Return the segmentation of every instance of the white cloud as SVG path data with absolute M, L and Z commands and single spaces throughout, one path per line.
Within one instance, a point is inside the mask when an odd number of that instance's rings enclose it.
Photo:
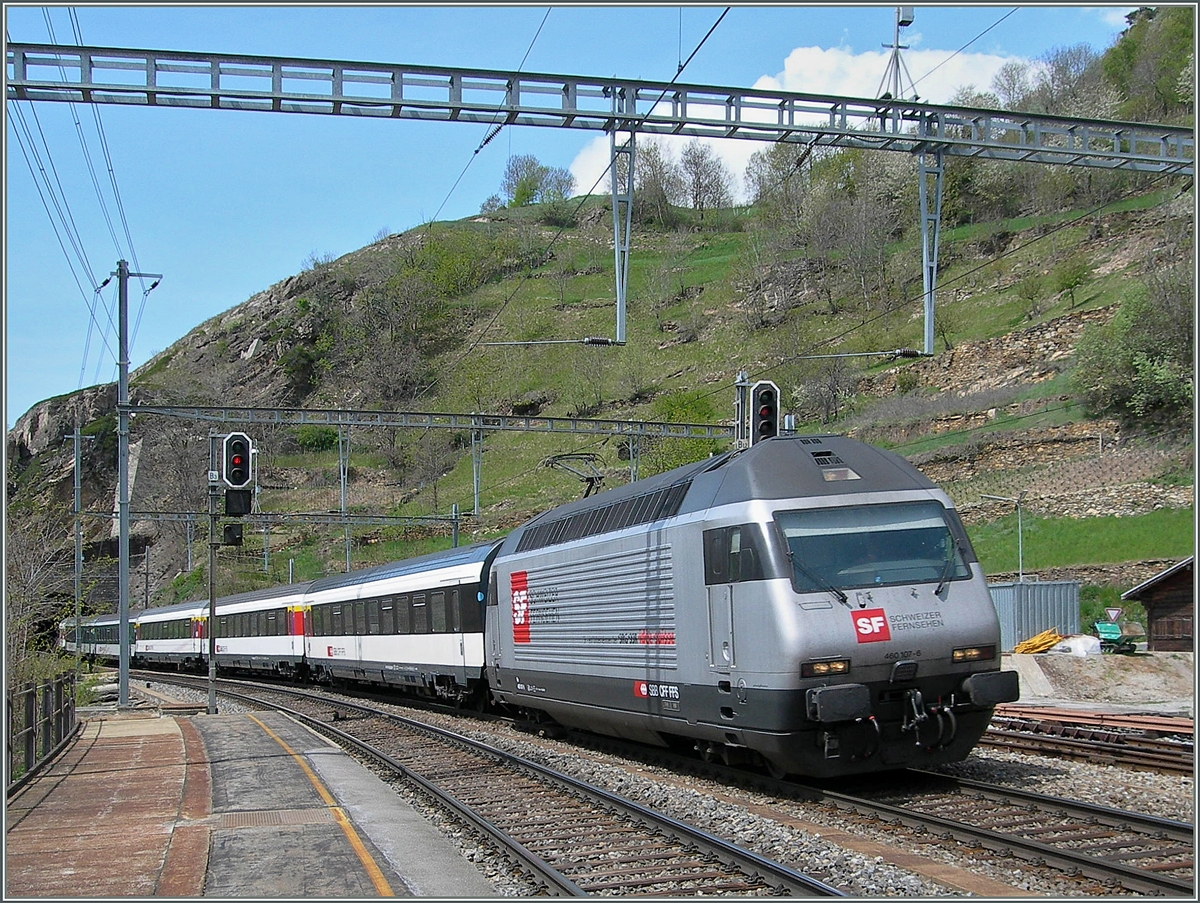
M 763 75 L 752 85 L 754 89 L 861 98 L 878 96 L 886 90 L 883 82 L 890 54 L 888 50 L 855 52 L 844 46 L 836 48 L 802 47 L 794 49 L 785 60 L 781 71 L 773 75 Z M 1018 58 L 978 53 L 961 53 L 952 56 L 952 51 L 909 49 L 902 56 L 907 70 L 904 80 L 904 95 L 911 98 L 910 80 L 916 80 L 915 90 L 921 101 L 946 104 L 958 89 L 972 84 L 979 91 L 989 90 L 993 77 L 1005 63 Z M 608 135 L 589 141 L 569 166 L 578 192 L 587 191 L 609 164 L 610 146 Z M 749 140 L 701 139 L 712 146 L 733 174 L 736 199 L 743 202 L 743 173 L 751 155 L 766 144 Z M 661 137 L 677 158 L 690 137 Z M 596 191 L 608 191 L 608 182 L 604 179 Z
M 1124 31 L 1128 26 L 1128 22 L 1126 17 L 1138 9 L 1135 7 L 1115 7 L 1102 10 L 1100 14 L 1103 22 L 1111 27 Z

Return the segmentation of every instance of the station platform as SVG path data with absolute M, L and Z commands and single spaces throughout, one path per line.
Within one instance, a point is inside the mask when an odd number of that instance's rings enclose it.
M 5 899 L 107 897 L 350 898 L 392 896 L 471 898 L 499 896 L 497 889 L 442 834 L 366 768 L 322 736 L 278 713 L 180 716 L 128 709 L 86 719 L 76 740 L 47 771 L 37 777 L 6 803 Z

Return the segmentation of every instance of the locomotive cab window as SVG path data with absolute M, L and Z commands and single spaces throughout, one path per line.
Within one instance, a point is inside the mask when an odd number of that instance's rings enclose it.
M 916 583 L 939 583 L 969 578 L 969 545 L 959 537 L 942 505 L 934 501 L 781 512 L 776 517 L 792 561 L 792 581 L 797 592 L 817 592 L 840 589 Z
M 740 582 L 764 579 L 764 543 L 761 531 L 756 524 L 746 524 L 704 531 L 705 583 L 709 585 Z

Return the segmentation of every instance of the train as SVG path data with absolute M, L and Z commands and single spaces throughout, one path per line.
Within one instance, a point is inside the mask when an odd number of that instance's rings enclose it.
M 479 709 L 493 707 L 533 725 L 580 730 L 699 753 L 706 759 L 765 768 L 770 774 L 826 778 L 959 761 L 979 742 L 996 705 L 1019 699 L 1018 675 L 1001 667 L 999 622 L 978 560 L 950 498 L 901 456 L 846 436 L 781 435 L 547 510 L 498 539 L 362 570 L 217 600 L 214 646 L 217 667 L 315 681 L 383 686 Z M 130 616 L 130 661 L 201 668 L 208 658 L 208 600 L 148 609 Z M 115 615 L 87 618 L 77 647 L 81 654 L 111 660 L 119 651 Z M 75 652 L 74 623 L 62 624 L 63 647 Z

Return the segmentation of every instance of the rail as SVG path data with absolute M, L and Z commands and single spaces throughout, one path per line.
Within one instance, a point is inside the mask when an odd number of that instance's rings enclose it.
M 57 756 L 75 734 L 79 727 L 75 704 L 75 674 L 67 673 L 53 680 L 21 685 L 6 697 L 7 719 L 6 746 L 6 798 L 10 798 Z

